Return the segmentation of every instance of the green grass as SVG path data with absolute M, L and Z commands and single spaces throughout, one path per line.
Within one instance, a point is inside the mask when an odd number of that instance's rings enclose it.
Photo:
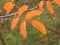
M 60 39 L 59 36 L 56 33 L 50 31 L 50 30 L 47 30 L 47 35 L 45 36 L 43 34 L 41 34 L 41 32 L 38 31 L 37 29 L 33 27 L 31 24 L 27 23 L 27 30 L 26 30 L 27 31 L 27 36 L 26 39 L 23 39 L 22 36 L 20 35 L 20 32 L 19 32 L 19 26 L 20 26 L 21 21 L 19 21 L 14 31 L 10 29 L 10 23 L 12 19 L 9 20 L 6 20 L 2 23 L 3 24 L 3 35 L 2 34 L 3 37 L 6 45 L 60 45 Z M 38 17 L 40 22 L 44 23 L 45 26 L 50 27 L 50 26 L 53 26 L 55 21 L 52 20 L 52 18 L 49 18 L 53 16 L 50 13 L 46 13 L 48 11 L 46 7 L 44 7 L 44 9 L 45 11 L 43 12 L 43 14 L 32 19 L 36 19 L 37 21 Z M 30 0 L 34 2 L 33 5 L 30 5 L 30 8 L 34 7 L 36 5 L 38 4 L 36 2 L 40 2 L 38 1 L 37 0 L 35 1 L 35 0 Z M 20 5 L 21 7 L 23 1 L 22 0 L 18 0 L 18 2 L 16 2 L 17 5 Z M 58 6 L 56 4 L 52 6 L 54 6 L 54 8 L 58 8 L 59 9 L 59 6 Z M 0 45 L 2 45 L 2 42 L 0 41 Z M 2 0 L 0 0 L 1 3 L 3 2 Z M 6 0 L 4 0 L 4 3 Z M 3 6 L 2 7 L 0 6 L 3 9 Z M 25 14 L 22 14 L 25 15 Z M 21 2 L 19 3 L 19 2 Z M 21 4 L 20 4 L 21 3 Z M 3 5 L 3 4 L 2 4 Z M 55 11 L 56 12 L 56 11 Z

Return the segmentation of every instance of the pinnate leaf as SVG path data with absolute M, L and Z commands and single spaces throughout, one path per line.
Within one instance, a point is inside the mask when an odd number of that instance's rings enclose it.
M 31 18 L 39 15 L 43 13 L 41 12 L 43 11 L 39 10 L 35 9 L 37 10 L 33 10 L 29 12 L 27 12 L 25 19 L 26 20 L 32 19 Z
M 50 13 L 54 14 L 54 11 L 50 1 L 48 0 L 47 3 L 47 7 L 50 12 Z
M 12 20 L 10 28 L 13 30 L 14 30 L 19 20 L 18 16 L 17 18 L 15 18 Z
M 11 12 L 15 5 L 16 4 L 14 4 L 11 2 L 7 2 L 4 4 L 4 8 L 7 14 Z
M 31 24 L 35 27 L 44 35 L 46 35 L 46 29 L 44 25 L 40 22 L 35 20 L 33 20 L 32 19 Z
M 26 21 L 22 21 L 21 25 L 20 26 L 20 33 L 24 39 L 25 37 L 26 39 Z

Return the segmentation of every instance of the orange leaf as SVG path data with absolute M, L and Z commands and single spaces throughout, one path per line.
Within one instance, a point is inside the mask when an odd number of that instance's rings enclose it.
M 7 2 L 4 4 L 4 8 L 8 15 L 8 13 L 10 13 L 13 8 L 14 8 L 14 6 L 16 5 L 11 2 Z
M 47 3 L 47 7 L 50 12 L 50 13 L 54 14 L 54 11 L 50 1 L 48 0 Z
M 28 6 L 27 5 L 23 5 L 23 6 L 19 8 L 18 13 L 19 18 L 28 8 Z
M 40 22 L 35 20 L 33 20 L 32 19 L 31 24 L 35 27 L 41 32 L 42 32 L 42 34 L 46 35 L 46 29 L 44 25 Z
M 22 21 L 21 25 L 20 26 L 20 33 L 24 39 L 25 37 L 26 39 L 26 21 Z
M 11 26 L 10 26 L 13 31 L 16 26 L 18 22 L 19 18 L 17 17 L 18 18 L 14 18 L 11 23 Z
M 60 0 L 54 0 L 54 2 L 60 6 Z
M 44 3 L 43 5 L 44 1 L 42 1 L 44 0 L 40 1 L 39 5 L 38 3 L 39 9 L 43 11 L 43 7 Z
M 33 10 L 29 12 L 27 12 L 25 19 L 26 20 L 30 19 L 31 18 L 39 15 L 43 13 L 42 12 L 41 10 Z

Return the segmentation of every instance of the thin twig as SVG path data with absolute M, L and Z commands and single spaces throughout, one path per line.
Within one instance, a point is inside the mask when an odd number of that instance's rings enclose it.
M 16 12 L 14 13 L 2 16 L 0 16 L 0 20 L 2 18 L 8 18 L 18 14 L 18 12 Z M 27 10 L 26 12 L 33 10 L 38 8 L 38 6 L 35 6 L 35 7 Z M 54 3 L 55 2 L 50 3 L 53 5 Z M 45 4 L 44 5 L 45 7 Z
M 60 36 L 60 31 L 55 29 L 54 27 L 46 27 L 47 29 L 51 31 L 56 33 L 56 34 Z
M 1 33 L 0 35 L 0 39 L 3 45 L 5 45 L 4 39 L 3 38 Z
M 5 45 L 4 38 L 3 40 L 2 33 L 2 27 L 1 18 L 0 21 L 0 39 L 3 45 Z

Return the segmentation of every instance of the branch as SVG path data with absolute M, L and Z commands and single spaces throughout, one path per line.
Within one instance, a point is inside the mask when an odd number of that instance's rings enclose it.
M 15 13 L 11 14 L 9 14 L 4 16 L 0 16 L 0 20 L 2 18 L 8 18 L 18 14 L 18 12 Z M 35 7 L 27 10 L 26 12 L 33 10 L 38 8 L 38 6 L 35 6 Z M 50 3 L 53 5 L 54 3 L 55 2 Z M 45 3 L 44 6 L 46 6 Z
M 3 45 L 5 45 L 5 44 L 4 40 L 2 36 L 3 36 L 2 33 L 2 24 L 0 19 L 0 39 Z
M 60 36 L 60 31 L 55 29 L 54 27 L 46 27 L 47 29 L 54 32 L 58 35 Z
M 2 34 L 0 34 L 0 38 L 3 45 L 5 45 L 4 38 L 3 40 Z

